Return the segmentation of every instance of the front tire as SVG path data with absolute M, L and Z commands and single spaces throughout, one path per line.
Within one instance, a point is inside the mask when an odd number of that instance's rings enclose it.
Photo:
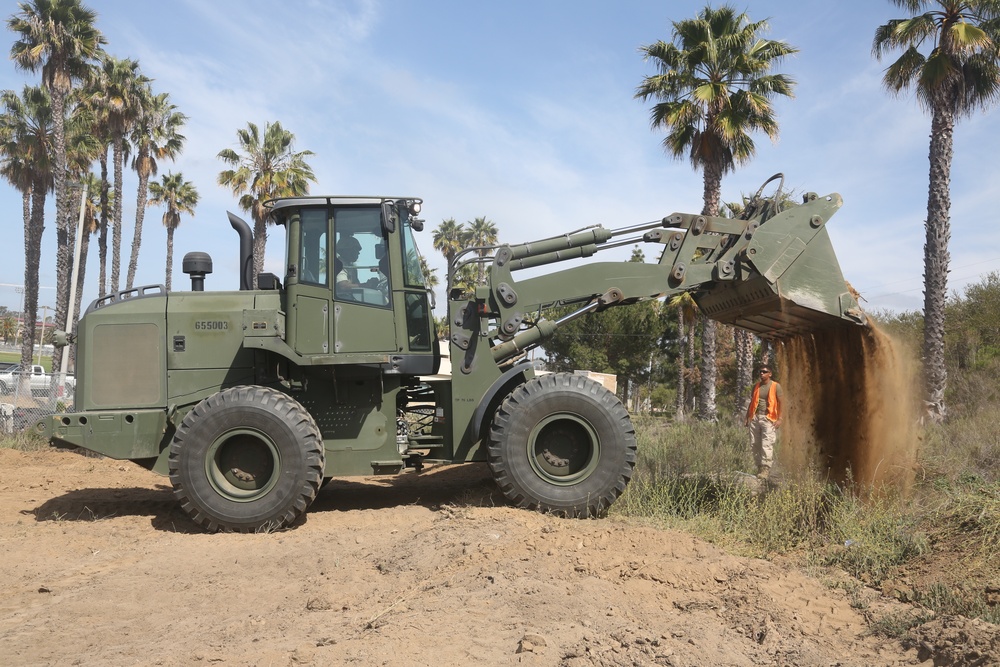
M 211 532 L 220 531 L 252 532 L 288 526 L 303 514 L 315 498 L 323 478 L 324 452 L 321 434 L 314 419 L 302 405 L 284 393 L 266 387 L 240 386 L 219 392 L 201 401 L 184 418 L 171 442 L 168 465 L 175 496 L 183 509 L 198 525 Z
M 488 461 L 495 480 L 507 498 L 519 507 L 583 518 L 601 516 L 621 494 L 632 476 L 636 455 L 636 438 L 629 415 L 615 395 L 598 383 L 583 376 L 568 374 L 552 374 L 533 379 L 519 386 L 503 401 L 494 418 L 489 437 Z

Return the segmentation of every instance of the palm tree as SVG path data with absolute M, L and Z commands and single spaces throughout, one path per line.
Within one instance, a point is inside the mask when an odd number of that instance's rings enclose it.
M 57 264 L 56 326 L 65 327 L 67 315 L 70 251 L 71 208 L 67 191 L 66 103 L 74 82 L 86 78 L 90 63 L 98 57 L 105 40 L 95 24 L 97 15 L 78 0 L 33 0 L 19 4 L 19 12 L 8 18 L 7 25 L 18 36 L 10 51 L 10 58 L 22 71 L 41 72 L 42 84 L 51 97 L 53 136 L 52 172 L 56 199 Z
M 465 246 L 465 239 L 468 233 L 463 224 L 457 223 L 453 217 L 442 221 L 432 234 L 432 243 L 434 248 L 442 253 L 447 263 L 447 280 L 452 288 L 457 281 L 457 276 L 453 276 L 453 262 L 455 257 Z
M 99 282 L 98 297 L 102 298 L 106 297 L 108 284 L 107 269 L 107 236 L 111 207 L 112 194 L 108 177 L 108 153 L 113 144 L 108 105 L 104 103 L 104 97 L 101 86 L 104 79 L 103 68 L 93 68 L 90 75 L 81 92 L 81 103 L 88 108 L 92 122 L 91 134 L 100 142 L 98 157 L 100 164 L 100 174 L 98 187 L 92 189 L 92 196 L 95 192 L 99 197 L 99 204 L 97 216 L 99 259 Z
M 181 173 L 174 174 L 169 172 L 161 178 L 161 183 L 153 182 L 149 184 L 150 196 L 148 206 L 161 205 L 166 207 L 162 220 L 167 230 L 167 246 L 165 283 L 169 292 L 172 286 L 173 240 L 174 232 L 180 223 L 180 217 L 183 212 L 194 216 L 194 209 L 200 199 L 194 184 L 189 181 L 185 181 Z
M 440 252 L 450 264 L 455 255 L 464 247 L 463 240 L 466 234 L 464 224 L 457 223 L 453 217 L 442 221 L 438 227 L 433 231 L 432 238 L 433 247 Z
M 86 185 L 88 201 L 95 186 L 94 179 L 90 172 L 90 167 L 101 148 L 102 141 L 92 133 L 94 122 L 90 107 L 80 103 L 82 93 L 78 90 L 73 93 L 73 107 L 66 124 L 67 158 L 67 175 L 75 185 L 68 193 L 72 223 L 69 227 L 69 255 L 75 253 L 76 233 L 81 202 Z M 64 285 L 67 304 L 66 322 L 71 316 L 75 320 L 81 312 L 90 236 L 93 231 L 93 221 L 87 219 L 88 202 L 83 202 L 84 218 L 80 244 L 80 263 L 78 267 L 78 278 L 73 303 L 73 313 L 69 312 L 68 304 L 72 282 L 72 264 L 67 264 Z M 72 360 L 76 347 L 56 347 L 52 359 L 53 368 L 62 368 L 62 355 L 68 351 Z
M 636 97 L 643 100 L 656 99 L 651 114 L 651 127 L 666 129 L 665 148 L 675 158 L 689 157 L 694 168 L 703 171 L 703 215 L 718 216 L 722 176 L 756 154 L 751 132 L 762 131 L 774 140 L 779 130 L 770 100 L 777 95 L 792 97 L 793 81 L 786 75 L 769 72 L 784 57 L 798 51 L 785 42 L 762 39 L 759 35 L 769 27 L 766 21 L 751 22 L 745 13 L 738 14 L 731 6 L 716 8 L 706 7 L 693 19 L 673 23 L 672 43 L 660 41 L 641 48 L 646 60 L 653 60 L 659 73 L 645 78 L 637 90 Z M 706 319 L 703 332 L 701 396 L 698 416 L 711 420 L 716 418 L 715 391 L 715 322 Z
M 9 345 L 12 339 L 16 339 L 17 331 L 17 323 L 14 317 L 8 314 L 3 317 L 0 321 L 0 337 L 2 337 L 5 343 Z
M 690 404 L 688 382 L 693 364 L 694 335 L 698 308 L 691 294 L 687 292 L 683 292 L 669 299 L 668 306 L 676 308 L 678 321 L 678 341 L 679 345 L 678 360 L 678 372 L 675 417 L 677 421 L 684 421 L 692 406 Z M 690 357 L 690 362 L 686 363 L 686 356 Z
M 953 152 L 954 125 L 958 119 L 995 102 L 1000 94 L 1000 39 L 1000 0 L 889 0 L 896 6 L 913 14 L 909 18 L 892 20 L 877 28 L 873 42 L 873 54 L 879 61 L 888 50 L 903 49 L 902 55 L 886 69 L 883 79 L 884 86 L 893 93 L 915 90 L 919 101 L 931 114 L 929 187 L 924 250 L 924 339 L 923 344 L 925 400 L 931 420 L 942 421 L 946 413 L 944 399 L 947 377 L 944 355 L 944 325 L 949 265 L 950 213 L 950 175 Z M 918 50 L 925 45 L 930 49 L 927 55 Z
M 489 248 L 496 245 L 498 241 L 498 229 L 493 222 L 484 217 L 477 217 L 469 224 L 466 240 L 466 245 L 478 248 L 477 254 L 481 259 L 489 255 Z M 485 275 L 486 265 L 483 261 L 477 264 L 477 284 L 485 284 Z
M 174 160 L 181 150 L 186 138 L 178 132 L 188 118 L 176 110 L 176 106 L 170 103 L 168 94 L 164 93 L 149 97 L 148 103 L 133 129 L 132 142 L 137 152 L 132 164 L 139 177 L 139 184 L 137 193 L 136 216 L 130 261 L 127 274 L 126 289 L 132 289 L 137 266 L 147 195 L 149 191 L 149 177 L 157 174 L 158 167 L 157 160 L 167 159 Z
M 232 168 L 219 173 L 218 183 L 231 189 L 239 198 L 240 209 L 250 213 L 254 223 L 253 260 L 253 288 L 257 287 L 257 276 L 263 269 L 269 214 L 263 203 L 273 198 L 299 196 L 309 193 L 309 181 L 316 182 L 313 171 L 305 158 L 314 154 L 308 150 L 296 152 L 292 149 L 294 135 L 277 122 L 266 122 L 262 136 L 257 125 L 248 122 L 246 128 L 236 131 L 240 150 L 224 149 L 218 154 L 219 158 Z
M 425 286 L 432 290 L 439 285 L 439 281 L 436 268 L 431 268 L 423 255 L 419 255 L 419 260 L 421 272 L 424 278 Z
M 750 397 L 748 392 L 753 383 L 753 368 L 754 338 L 752 332 L 739 327 L 733 327 L 734 345 L 736 368 L 736 381 L 734 393 L 734 400 L 735 418 L 741 424 L 746 411 L 746 405 Z M 752 199 L 744 195 L 741 202 L 727 202 L 722 206 L 721 213 L 727 217 L 740 218 L 746 210 L 746 204 Z M 784 200 L 788 199 L 788 194 L 779 191 L 779 197 Z
M 106 123 L 112 139 L 113 173 L 114 183 L 112 220 L 112 264 L 110 282 L 110 293 L 118 293 L 120 286 L 120 265 L 122 228 L 123 176 L 126 148 L 126 137 L 139 119 L 150 95 L 149 84 L 150 80 L 140 72 L 138 62 L 130 59 L 119 59 L 107 54 L 94 74 L 91 103 L 100 109 L 100 118 Z
M 0 100 L 4 112 L 0 113 L 0 173 L 22 193 L 25 255 L 23 326 L 21 365 L 27 367 L 32 363 L 38 303 L 39 269 L 41 254 L 41 239 L 44 228 L 44 208 L 46 195 L 53 189 L 53 170 L 49 159 L 53 152 L 54 135 L 51 98 L 44 88 L 25 86 L 21 96 L 9 90 L 2 93 Z

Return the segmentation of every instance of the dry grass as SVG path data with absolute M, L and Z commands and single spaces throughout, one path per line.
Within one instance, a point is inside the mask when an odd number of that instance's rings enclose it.
M 639 453 L 634 481 L 612 511 L 688 531 L 747 555 L 766 558 L 791 553 L 805 564 L 838 567 L 868 586 L 879 588 L 917 564 L 944 559 L 941 569 L 951 577 L 947 583 L 926 582 L 907 593 L 909 599 L 941 613 L 959 613 L 997 622 L 1000 610 L 987 604 L 984 594 L 1000 565 L 1000 466 L 995 425 L 1000 409 L 980 409 L 952 423 L 927 430 L 920 445 L 921 479 L 907 495 L 890 489 L 859 488 L 851 483 L 841 486 L 808 479 L 771 486 L 762 494 L 744 472 L 751 468 L 744 429 L 724 424 L 670 424 L 663 420 L 638 419 Z M 891 634 L 914 622 L 910 618 L 904 623 L 886 622 L 875 631 Z

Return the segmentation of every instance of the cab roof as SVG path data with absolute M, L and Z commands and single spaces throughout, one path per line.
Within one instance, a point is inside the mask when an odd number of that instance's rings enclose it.
M 380 205 L 385 202 L 396 202 L 403 201 L 408 203 L 413 202 L 422 203 L 422 199 L 417 197 L 397 196 L 359 196 L 337 195 L 327 195 L 325 196 L 310 196 L 279 198 L 269 200 L 264 202 L 264 206 L 273 211 L 291 207 L 333 205 L 345 206 L 356 205 Z

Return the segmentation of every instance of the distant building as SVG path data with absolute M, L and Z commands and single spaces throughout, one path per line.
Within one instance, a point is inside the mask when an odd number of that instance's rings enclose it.
M 596 372 L 585 370 L 577 370 L 573 373 L 585 376 L 600 383 L 607 389 L 613 393 L 617 393 L 617 375 L 613 374 Z
M 617 375 L 613 374 L 596 372 L 587 370 L 577 370 L 573 373 L 585 376 L 599 383 L 613 393 L 617 393 Z M 441 354 L 441 362 L 438 376 L 450 376 L 452 371 L 451 359 L 449 358 L 450 350 L 448 341 L 439 341 L 439 347 Z M 536 368 L 535 375 L 544 375 L 550 372 Z

